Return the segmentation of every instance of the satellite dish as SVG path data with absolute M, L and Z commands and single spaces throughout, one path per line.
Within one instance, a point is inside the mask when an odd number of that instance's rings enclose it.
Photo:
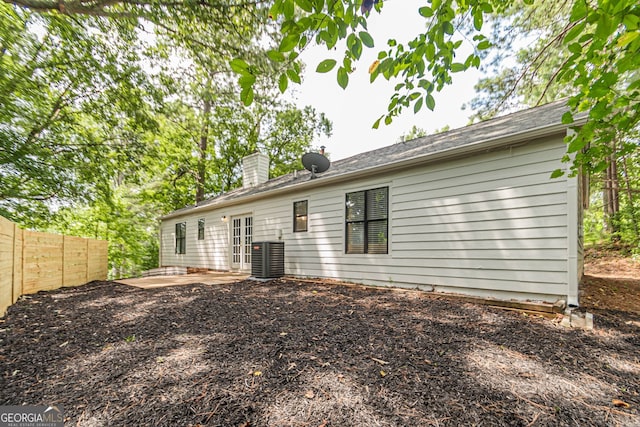
M 305 168 L 306 169 L 311 172 L 311 179 L 316 178 L 316 173 L 322 173 L 326 171 L 330 165 L 330 160 L 323 155 L 319 153 L 310 152 L 303 155 L 302 158 L 302 162 Z

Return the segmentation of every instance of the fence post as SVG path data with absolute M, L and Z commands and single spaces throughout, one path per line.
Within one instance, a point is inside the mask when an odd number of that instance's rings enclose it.
M 11 276 L 11 295 L 12 293 L 11 304 L 16 302 L 19 295 L 16 295 L 16 286 L 17 276 L 16 278 L 17 271 L 16 273 L 17 268 L 15 259 L 17 250 L 16 248 L 17 242 L 17 224 L 13 223 L 13 235 L 11 252 L 12 254 L 11 261 L 12 259 Z
M 65 255 L 67 240 L 67 236 L 63 235 L 62 238 L 62 249 L 61 270 L 61 279 L 60 283 L 61 287 L 65 287 Z
M 16 295 L 17 271 L 18 267 L 15 261 L 17 249 L 17 233 L 18 231 L 17 224 L 13 223 L 12 232 L 12 243 L 11 252 L 12 256 L 11 277 L 11 284 L 10 282 L 12 296 L 11 300 L 11 304 L 15 303 L 20 294 Z M 20 248 L 20 255 L 21 253 L 21 246 Z
M 89 283 L 89 271 L 90 265 L 89 261 L 90 255 L 90 247 L 88 238 L 85 242 L 86 246 L 85 267 L 85 283 Z
M 0 250 L 4 253 L 0 253 L 0 316 L 4 316 L 6 310 L 12 303 L 12 294 L 13 266 L 7 261 L 13 258 L 4 259 L 5 255 L 10 256 L 12 255 L 12 248 L 8 248 L 3 243 L 5 242 L 9 243 L 13 241 L 13 224 L 7 221 L 2 220 L 0 223 Z
M 14 290 L 16 294 L 15 299 L 19 298 L 23 294 L 24 286 L 24 241 L 24 230 L 22 229 L 16 224 L 15 227 L 15 235 L 17 240 L 14 246 L 14 254 L 16 254 L 14 261 Z

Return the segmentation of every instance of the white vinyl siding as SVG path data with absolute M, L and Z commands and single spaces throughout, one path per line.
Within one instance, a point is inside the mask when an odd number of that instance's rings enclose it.
M 219 270 L 225 270 L 229 268 L 227 259 L 228 237 L 227 229 L 228 223 L 221 222 L 221 217 L 212 211 L 195 216 L 186 216 L 178 218 L 173 221 L 163 221 L 161 227 L 161 257 L 163 266 L 183 266 L 209 268 Z M 186 221 L 186 253 L 177 257 L 174 252 L 175 231 L 173 223 Z M 205 218 L 205 236 L 204 240 L 198 240 L 198 228 L 197 223 L 200 218 Z
M 282 239 L 285 243 L 285 270 L 288 275 L 331 278 L 359 283 L 461 293 L 491 297 L 553 301 L 567 296 L 568 211 L 567 206 L 567 178 L 550 179 L 551 172 L 561 166 L 560 160 L 566 148 L 561 135 L 548 141 L 534 141 L 524 145 L 445 162 L 432 163 L 367 179 L 347 180 L 337 184 L 323 186 L 321 175 L 311 190 L 306 186 L 304 193 L 293 190 L 285 196 L 270 197 L 253 202 L 226 207 L 206 213 L 207 234 L 201 255 L 189 249 L 181 261 L 163 249 L 163 263 L 228 269 L 228 225 L 220 221 L 220 217 L 253 212 L 253 241 Z M 345 254 L 345 194 L 388 186 L 388 254 Z M 301 199 L 308 200 L 308 233 L 293 233 L 292 203 Z M 193 242 L 188 233 L 195 233 L 196 220 L 202 213 L 187 215 L 187 242 Z M 163 222 L 163 243 L 170 224 L 185 219 L 173 218 Z M 209 246 L 208 238 L 218 241 Z

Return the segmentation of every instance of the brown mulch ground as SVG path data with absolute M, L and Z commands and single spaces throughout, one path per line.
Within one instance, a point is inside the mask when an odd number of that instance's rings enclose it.
M 10 308 L 4 321 L 0 321 L 0 404 L 58 404 L 64 407 L 68 425 L 259 426 L 426 426 L 430 425 L 543 426 L 640 425 L 640 311 L 628 301 L 637 301 L 639 276 L 611 279 L 590 271 L 585 296 L 596 313 L 596 331 L 568 330 L 549 320 L 487 307 L 434 298 L 424 293 L 280 280 L 263 283 L 247 281 L 221 286 L 194 285 L 144 290 L 104 281 L 26 297 Z M 624 304 L 604 310 L 608 303 L 620 300 Z M 622 291 L 636 294 L 617 298 Z
M 619 252 L 605 249 L 591 248 L 586 251 L 585 258 L 585 274 L 581 288 L 583 293 L 580 303 L 591 311 L 604 315 L 612 311 L 622 314 L 631 313 L 640 316 L 640 260 L 636 260 L 627 256 L 622 256 Z

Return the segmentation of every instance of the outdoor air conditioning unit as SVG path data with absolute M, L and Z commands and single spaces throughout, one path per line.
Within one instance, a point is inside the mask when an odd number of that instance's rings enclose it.
M 252 277 L 263 279 L 276 278 L 284 276 L 284 242 L 279 241 L 275 242 L 263 241 L 265 242 L 256 242 L 252 243 Z

